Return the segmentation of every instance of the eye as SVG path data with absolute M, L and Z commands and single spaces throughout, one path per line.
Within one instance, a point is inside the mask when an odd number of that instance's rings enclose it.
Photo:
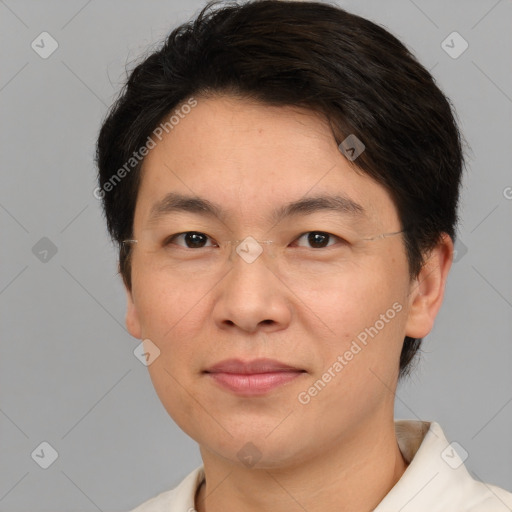
M 334 244 L 337 240 L 338 241 L 344 242 L 344 240 L 332 234 L 320 231 L 312 231 L 303 234 L 298 238 L 296 242 L 298 246 L 305 247 L 300 243 L 303 239 L 309 247 L 317 249 L 324 248 Z
M 205 234 L 200 232 L 190 231 L 186 232 L 175 234 L 167 238 L 164 242 L 164 246 L 169 246 L 167 245 L 173 244 L 191 249 L 196 249 L 206 247 L 215 247 L 217 244 L 211 243 L 212 239 Z M 176 241 L 180 241 L 182 243 L 176 243 Z

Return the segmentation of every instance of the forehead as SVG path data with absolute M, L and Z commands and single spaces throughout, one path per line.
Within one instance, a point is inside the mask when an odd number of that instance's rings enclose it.
M 207 98 L 197 97 L 197 105 L 179 119 L 146 156 L 142 168 L 142 177 L 137 202 L 135 224 L 147 221 L 170 193 L 203 198 L 221 207 L 242 222 L 268 220 L 287 204 L 309 197 L 330 196 L 344 197 L 361 207 L 369 220 L 397 222 L 396 209 L 387 191 L 367 175 L 356 171 L 355 165 L 344 157 L 338 147 L 327 121 L 315 112 L 293 107 L 276 107 L 225 96 Z

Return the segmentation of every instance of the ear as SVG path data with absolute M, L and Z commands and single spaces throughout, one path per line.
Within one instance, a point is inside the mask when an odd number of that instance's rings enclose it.
M 125 289 L 127 297 L 127 308 L 125 321 L 128 332 L 134 337 L 138 339 L 142 339 L 142 332 L 141 325 L 136 305 L 135 304 L 132 291 L 125 285 Z
M 452 238 L 448 234 L 443 233 L 437 245 L 429 254 L 418 276 L 411 283 L 409 301 L 409 309 L 405 335 L 413 338 L 423 338 L 431 331 L 436 316 L 442 304 L 447 277 L 452 264 L 454 248 Z

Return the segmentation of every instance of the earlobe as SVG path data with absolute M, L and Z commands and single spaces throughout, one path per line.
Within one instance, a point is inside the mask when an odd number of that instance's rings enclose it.
M 133 295 L 132 291 L 128 289 L 125 284 L 125 289 L 127 297 L 127 306 L 126 317 L 125 321 L 128 332 L 134 337 L 138 339 L 142 339 L 142 331 L 139 317 L 137 309 L 133 299 Z
M 419 274 L 411 284 L 409 299 L 409 309 L 406 327 L 406 336 L 414 338 L 423 338 L 431 331 L 436 316 L 442 304 L 447 277 L 453 260 L 453 242 L 449 234 L 443 233 L 437 245 L 429 254 Z

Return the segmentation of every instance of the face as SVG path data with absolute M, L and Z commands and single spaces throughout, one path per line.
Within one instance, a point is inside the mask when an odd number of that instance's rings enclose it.
M 159 355 L 148 367 L 154 387 L 169 414 L 204 450 L 241 465 L 240 449 L 254 451 L 260 458 L 259 467 L 273 467 L 301 462 L 366 428 L 375 427 L 392 413 L 399 357 L 405 335 L 422 336 L 429 330 L 432 313 L 419 315 L 417 283 L 410 278 L 401 234 L 375 239 L 375 235 L 401 230 L 396 208 L 386 190 L 359 171 L 342 155 L 325 120 L 309 111 L 264 105 L 222 96 L 197 99 L 197 104 L 150 152 L 144 162 L 134 221 L 134 238 L 139 241 L 132 246 L 132 289 L 128 293 L 127 325 L 133 336 L 144 340 L 149 351 L 159 350 Z M 237 367 L 211 369 L 220 362 L 233 359 L 242 364 L 270 358 L 276 365 L 268 367 L 245 366 L 246 375 Z M 244 258 L 244 250 L 257 258 Z

